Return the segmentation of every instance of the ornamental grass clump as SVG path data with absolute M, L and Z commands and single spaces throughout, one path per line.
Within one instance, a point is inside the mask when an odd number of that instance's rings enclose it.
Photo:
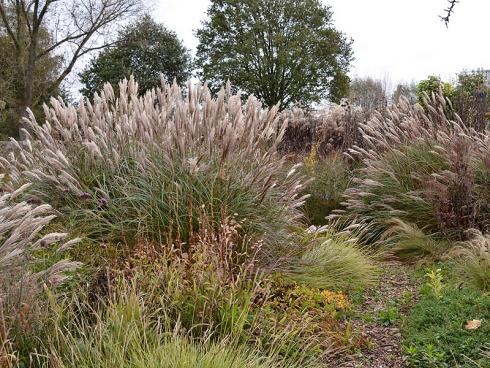
M 304 189 L 304 193 L 309 195 L 305 203 L 304 210 L 306 219 L 313 225 L 320 226 L 327 223 L 326 217 L 331 214 L 332 210 L 342 208 L 341 204 L 343 201 L 343 192 L 349 187 L 353 169 L 348 164 L 339 151 L 335 152 L 321 160 L 318 160 L 315 146 L 304 160 L 304 164 L 301 170 L 304 174 L 312 179 Z
M 307 245 L 301 255 L 290 262 L 284 273 L 286 279 L 315 288 L 335 290 L 350 290 L 370 285 L 377 279 L 378 269 L 376 260 L 379 256 L 360 243 L 360 239 L 365 230 L 361 224 L 355 224 L 338 233 L 333 227 L 323 227 L 306 236 Z
M 323 364 L 321 357 L 308 356 L 304 350 L 295 351 L 297 347 L 293 344 L 296 331 L 282 331 L 269 339 L 267 349 L 248 343 L 240 335 L 216 336 L 210 328 L 202 336 L 196 337 L 178 325 L 173 328 L 166 315 L 166 304 L 162 301 L 159 309 L 155 311 L 144 302 L 148 296 L 138 292 L 134 285 L 129 287 L 118 286 L 101 310 L 92 310 L 87 316 L 86 307 L 83 301 L 77 300 L 61 308 L 63 315 L 56 320 L 55 332 L 47 337 L 46 352 L 38 355 L 41 362 L 47 361 L 51 365 L 64 368 L 75 367 L 153 367 L 172 368 L 176 367 L 189 368 L 280 368 L 334 366 L 334 364 Z M 324 352 L 324 357 L 334 353 L 331 349 Z M 303 348 L 307 349 L 307 343 L 302 339 Z
M 213 330 L 214 334 L 227 335 L 243 328 L 249 321 L 250 308 L 260 288 L 261 280 L 256 257 L 262 246 L 262 242 L 254 243 L 239 234 L 239 225 L 232 219 L 222 219 L 220 227 L 216 232 L 207 218 L 201 218 L 198 231 L 192 235 L 189 245 L 177 240 L 172 245 L 160 245 L 141 240 L 137 246 L 135 254 L 123 261 L 123 265 L 117 268 L 129 279 L 133 280 L 141 291 L 146 294 L 145 303 L 152 310 L 160 310 L 162 302 L 165 306 L 165 313 L 172 328 L 177 327 L 187 330 L 191 336 L 203 336 L 206 331 Z M 110 280 L 108 289 L 113 288 L 114 280 Z
M 490 226 L 488 180 L 490 171 L 489 158 L 489 136 L 469 128 L 456 116 L 454 121 L 447 119 L 445 112 L 448 103 L 441 96 L 433 95 L 425 109 L 418 105 L 411 105 L 406 101 L 387 109 L 383 116 L 379 115 L 360 126 L 363 136 L 363 147 L 353 147 L 348 154 L 362 160 L 363 166 L 354 180 L 352 186 L 344 192 L 345 202 L 345 210 L 338 210 L 334 216 L 371 222 L 373 230 L 380 235 L 388 228 L 393 217 L 414 225 L 427 233 L 454 239 L 462 239 L 465 230 L 475 227 L 485 231 Z
M 330 336 L 325 333 L 316 335 L 320 325 L 313 317 L 306 314 L 292 320 L 267 310 L 271 297 L 271 282 L 257 267 L 256 257 L 262 245 L 239 236 L 237 223 L 231 218 L 223 219 L 219 230 L 215 231 L 207 218 L 201 218 L 198 232 L 193 234 L 188 246 L 178 241 L 166 246 L 140 240 L 134 253 L 109 273 L 107 292 L 91 297 L 92 290 L 81 288 L 78 294 L 62 299 L 62 306 L 54 298 L 54 310 L 63 314 L 55 319 L 55 331 L 37 351 L 45 351 L 40 358 L 55 359 L 62 366 L 142 366 L 147 363 L 151 366 L 228 367 L 263 367 L 330 366 L 330 362 L 338 358 L 339 349 L 333 346 Z
M 26 147 L 19 146 L 17 154 L 0 161 L 10 180 L 8 186 L 17 187 L 29 179 L 33 185 L 26 195 L 51 204 L 62 214 L 61 219 L 72 228 L 91 239 L 117 244 L 134 245 L 136 239 L 143 237 L 161 243 L 168 234 L 186 242 L 202 214 L 213 220 L 216 228 L 223 216 L 233 216 L 241 224 L 243 232 L 264 240 L 263 260 L 270 260 L 290 251 L 289 227 L 296 224 L 300 216 L 299 207 L 305 202 L 300 195 L 302 180 L 295 167 L 286 167 L 286 159 L 277 153 L 277 147 L 284 133 L 287 122 L 279 122 L 276 108 L 264 111 L 253 97 L 242 106 L 240 95 L 233 95 L 229 85 L 214 98 L 206 86 L 189 86 L 185 94 L 177 85 L 165 85 L 139 96 L 137 83 L 132 79 L 120 83 L 117 97 L 109 84 L 92 101 L 81 101 L 78 107 L 64 104 L 61 100 L 51 99 L 51 108 L 45 107 L 46 122 L 41 127 L 32 115 L 29 124 L 33 133 Z

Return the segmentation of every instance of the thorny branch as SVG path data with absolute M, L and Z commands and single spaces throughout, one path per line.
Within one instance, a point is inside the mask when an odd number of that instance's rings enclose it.
M 444 22 L 446 26 L 447 28 L 450 20 L 450 18 L 451 16 L 454 11 L 454 9 L 455 5 L 460 1 L 458 0 L 448 0 L 448 4 L 449 2 L 448 8 L 445 9 L 445 16 L 442 16 L 440 17 Z

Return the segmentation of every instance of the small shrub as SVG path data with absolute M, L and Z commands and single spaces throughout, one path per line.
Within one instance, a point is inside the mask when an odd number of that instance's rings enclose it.
M 309 111 L 308 112 L 298 109 L 291 111 L 284 112 L 281 117 L 288 120 L 289 122 L 283 138 L 279 146 L 280 151 L 286 154 L 290 154 L 302 156 L 307 155 L 315 147 L 317 153 L 320 158 L 324 158 L 340 150 L 345 151 L 356 145 L 361 145 L 362 139 L 359 129 L 359 124 L 365 122 L 373 112 L 352 108 L 348 103 L 344 103 L 340 106 L 335 106 L 313 112 Z
M 449 166 L 447 170 L 434 173 L 426 188 L 425 193 L 426 198 L 432 203 L 434 216 L 437 220 L 439 230 L 450 236 L 456 237 L 461 237 L 466 229 L 472 228 L 478 224 L 481 219 L 479 218 L 482 213 L 481 204 L 476 195 L 475 178 L 475 169 L 472 163 L 473 150 L 471 139 L 460 136 L 456 136 L 449 142 L 450 146 L 444 151 Z M 487 226 L 483 222 L 482 226 Z
M 262 332 L 257 338 L 256 346 L 268 346 L 270 339 L 270 330 L 290 330 L 296 333 L 289 335 L 291 342 L 287 345 L 302 347 L 302 341 L 308 341 L 310 348 L 307 353 L 322 354 L 323 350 L 331 352 L 327 357 L 331 362 L 335 361 L 335 357 L 346 351 L 351 351 L 361 348 L 365 348 L 366 341 L 355 332 L 351 331 L 349 323 L 344 321 L 351 310 L 351 302 L 345 293 L 320 289 L 286 281 L 279 277 L 274 279 L 270 285 L 270 292 L 264 303 L 259 306 L 260 310 L 257 315 L 261 322 L 258 326 Z
M 437 299 L 441 299 L 443 292 L 443 288 L 444 286 L 443 281 L 442 270 L 441 269 L 437 269 L 435 270 L 431 270 L 425 274 L 428 281 L 427 281 L 425 285 L 428 289 L 429 290 L 431 295 L 435 297 Z

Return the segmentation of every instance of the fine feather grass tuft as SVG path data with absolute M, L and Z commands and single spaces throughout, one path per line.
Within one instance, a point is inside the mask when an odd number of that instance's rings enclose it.
M 479 231 L 474 229 L 468 231 L 469 240 L 461 243 L 452 251 L 452 255 L 456 258 L 462 273 L 471 284 L 478 289 L 484 292 L 490 292 L 490 239 L 488 234 L 484 235 Z
M 389 227 L 382 235 L 382 239 L 388 252 L 394 255 L 399 259 L 403 261 L 413 262 L 419 260 L 437 260 L 443 258 L 452 247 L 452 243 L 445 239 L 438 238 L 434 236 L 427 235 L 415 225 L 406 223 L 399 219 L 394 218 L 388 221 Z
M 360 244 L 356 235 L 356 231 L 351 232 L 347 231 L 340 233 L 330 229 L 313 236 L 313 239 L 308 240 L 309 244 L 302 255 L 291 263 L 285 272 L 285 276 L 292 281 L 312 287 L 333 290 L 349 290 L 370 285 L 375 281 L 378 271 L 376 263 L 376 255 Z

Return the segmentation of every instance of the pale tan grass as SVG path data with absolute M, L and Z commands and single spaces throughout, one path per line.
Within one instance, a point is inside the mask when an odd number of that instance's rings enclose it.
M 44 270 L 37 272 L 30 271 L 30 265 L 35 262 L 34 252 L 44 249 L 56 243 L 61 243 L 69 235 L 65 233 L 52 233 L 40 236 L 44 228 L 56 217 L 51 207 L 45 204 L 36 206 L 23 202 L 14 202 L 15 198 L 22 194 L 29 186 L 24 185 L 12 193 L 6 192 L 0 196 L 0 297 L 20 281 L 29 289 L 34 292 L 40 291 L 42 284 L 46 283 L 55 286 L 65 279 L 66 272 L 72 271 L 79 267 L 81 263 L 62 260 Z M 76 245 L 81 239 L 73 239 L 60 246 L 60 250 L 64 251 Z

